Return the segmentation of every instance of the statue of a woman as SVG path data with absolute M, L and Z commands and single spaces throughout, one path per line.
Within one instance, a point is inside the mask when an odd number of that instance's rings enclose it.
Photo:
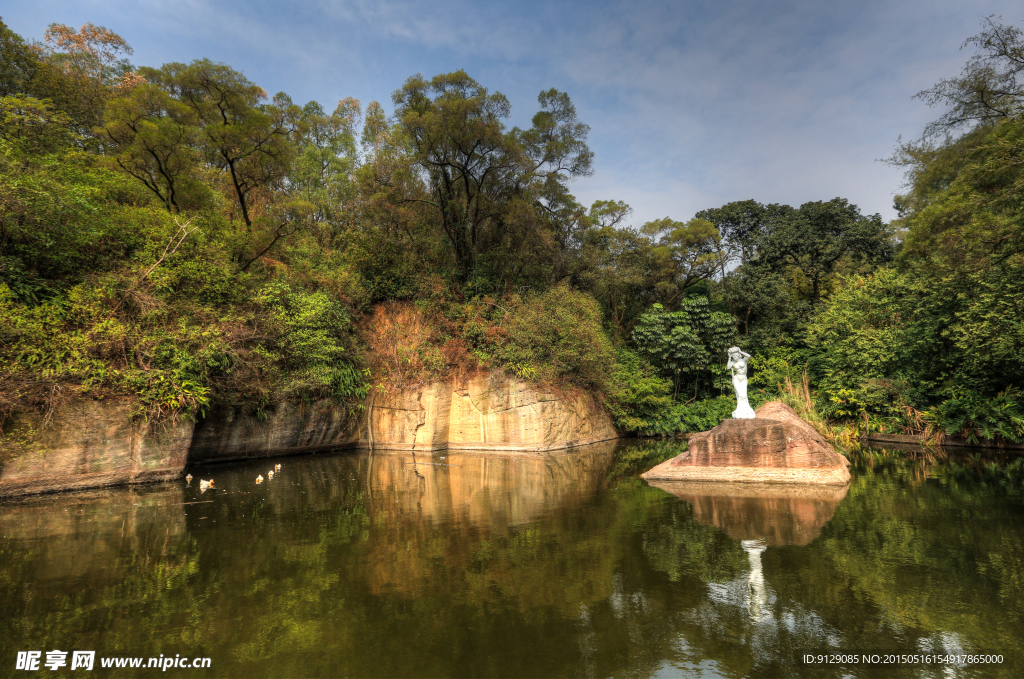
M 747 364 L 751 356 L 737 347 L 733 347 L 728 350 L 729 359 L 726 368 L 731 371 L 733 385 L 736 393 L 737 403 L 737 408 L 732 414 L 733 419 L 754 419 L 756 416 L 749 404 L 747 393 Z

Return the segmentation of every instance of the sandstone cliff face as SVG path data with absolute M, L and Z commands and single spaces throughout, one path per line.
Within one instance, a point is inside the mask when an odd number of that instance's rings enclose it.
M 47 422 L 40 413 L 16 413 L 4 426 L 4 435 L 0 442 L 0 496 L 5 496 L 166 480 L 181 476 L 187 460 L 193 429 L 192 421 L 165 422 L 157 425 L 131 422 L 129 403 L 116 401 L 79 401 L 58 408 Z
M 322 400 L 307 406 L 301 404 L 281 403 L 268 408 L 262 417 L 227 406 L 216 407 L 197 423 L 188 456 L 188 462 L 205 462 L 293 454 L 350 447 L 356 443 L 354 417 L 334 401 Z
M 404 450 L 475 450 L 494 449 L 531 452 L 558 450 L 618 438 L 611 419 L 600 404 L 589 395 L 560 396 L 550 392 L 541 391 L 527 383 L 500 375 L 478 375 L 452 385 L 438 383 L 403 392 L 376 396 L 368 405 L 365 421 L 360 428 L 359 445 L 377 448 Z
M 268 409 L 262 418 L 228 406 L 215 408 L 196 424 L 184 420 L 154 425 L 131 422 L 127 402 L 79 401 L 58 410 L 46 424 L 39 414 L 20 414 L 6 423 L 0 443 L 0 496 L 171 479 L 182 475 L 186 462 L 209 462 L 358 447 L 386 450 L 493 450 L 539 452 L 564 449 L 617 438 L 611 419 L 598 401 L 589 394 L 561 396 L 501 375 L 479 375 L 455 384 L 437 383 L 386 393 L 374 392 L 361 410 L 348 411 L 332 401 L 319 401 L 310 406 L 282 403 Z

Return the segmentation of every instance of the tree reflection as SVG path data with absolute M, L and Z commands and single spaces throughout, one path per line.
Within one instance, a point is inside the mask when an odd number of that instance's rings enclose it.
M 209 654 L 220 676 L 645 676 L 699 671 L 726 676 L 811 676 L 793 660 L 799 651 L 837 647 L 870 649 L 944 644 L 1020 651 L 1021 588 L 1024 554 L 1020 499 L 1001 484 L 954 469 L 948 461 L 874 453 L 854 458 L 855 479 L 844 499 L 717 495 L 693 486 L 668 493 L 634 477 L 673 451 L 673 443 L 594 447 L 558 455 L 400 454 L 323 455 L 287 459 L 275 478 L 256 487 L 254 478 L 267 472 L 267 461 L 203 468 L 202 478 L 215 477 L 217 490 L 205 494 L 174 484 L 138 490 L 118 489 L 0 504 L 0 633 L 7 649 L 95 649 L 102 654 Z

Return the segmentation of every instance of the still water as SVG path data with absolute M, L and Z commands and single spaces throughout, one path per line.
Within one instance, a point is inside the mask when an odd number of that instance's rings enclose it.
M 545 457 L 482 454 L 338 453 L 190 468 L 194 481 L 0 502 L 0 676 L 365 677 L 870 677 L 1023 676 L 1024 660 L 1024 508 L 1021 458 L 950 457 L 890 451 L 853 451 L 854 482 L 846 489 L 795 491 L 777 488 L 647 484 L 636 475 L 677 452 L 673 444 L 623 441 Z M 867 653 L 1001 653 L 1014 667 L 807 666 L 802 656 L 839 650 Z M 94 671 L 15 670 L 17 651 L 96 650 Z M 99 657 L 210 657 L 210 670 L 100 669 Z M 255 484 L 277 462 L 283 466 L 273 479 Z M 211 478 L 216 489 L 200 493 L 198 480 Z

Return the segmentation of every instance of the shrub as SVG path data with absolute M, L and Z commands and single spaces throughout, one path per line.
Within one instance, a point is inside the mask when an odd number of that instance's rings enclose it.
M 323 291 L 308 291 L 294 288 L 284 282 L 270 281 L 259 291 L 255 300 L 266 310 L 274 334 L 265 345 L 269 356 L 279 362 L 283 372 L 283 395 L 312 398 L 331 397 L 338 399 L 365 398 L 368 388 L 350 350 L 346 345 L 350 327 L 350 318 L 346 309 L 335 299 Z
M 694 397 L 712 392 L 725 375 L 726 350 L 734 341 L 735 329 L 732 317 L 728 314 L 711 310 L 707 298 L 701 295 L 685 299 L 680 311 L 670 312 L 660 304 L 655 304 L 640 317 L 632 334 L 633 341 L 641 355 L 657 368 L 663 377 L 673 380 L 674 393 L 692 385 Z
M 928 304 L 928 293 L 920 281 L 891 269 L 880 269 L 873 276 L 846 279 L 843 286 L 808 325 L 808 368 L 812 382 L 818 389 L 817 400 L 825 416 L 843 419 L 858 417 L 864 414 L 890 417 L 902 413 L 905 406 L 922 404 L 942 373 L 944 356 L 941 321 Z
M 1012 389 L 1007 389 L 992 398 L 987 398 L 975 392 L 962 391 L 925 412 L 924 417 L 927 422 L 943 434 L 964 437 L 970 443 L 977 443 L 981 440 L 1001 439 L 1015 443 L 1024 443 L 1024 410 L 1019 402 L 1017 393 Z
M 608 380 L 606 404 L 616 426 L 620 431 L 639 434 L 649 434 L 671 429 L 673 407 L 671 382 L 658 376 L 650 365 L 645 362 L 635 353 L 626 349 L 620 349 L 616 355 L 616 361 Z
M 613 349 L 602 325 L 602 312 L 596 301 L 589 295 L 576 291 L 565 285 L 561 285 L 530 297 L 511 311 L 505 325 L 507 337 L 497 339 L 496 356 L 502 364 L 518 376 L 543 381 L 564 381 L 581 386 L 603 388 L 614 363 Z

